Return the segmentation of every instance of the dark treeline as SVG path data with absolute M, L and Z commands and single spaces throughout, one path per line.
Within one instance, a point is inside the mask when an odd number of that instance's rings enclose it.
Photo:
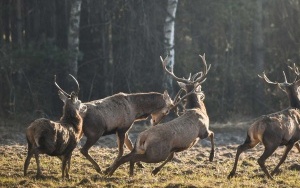
M 102 98 L 120 92 L 130 93 L 135 92 L 163 91 L 163 71 L 159 57 L 169 54 L 164 47 L 164 25 L 167 14 L 167 0 L 38 0 L 2 0 L 0 6 L 0 117 L 28 116 L 32 118 L 44 116 L 56 116 L 60 114 L 62 105 L 57 96 L 57 90 L 53 84 L 53 78 L 56 73 L 58 83 L 69 92 L 75 85 L 67 75 L 71 73 L 76 75 L 81 86 L 80 97 L 82 101 L 87 101 Z M 212 121 L 223 121 L 239 117 L 251 117 L 276 111 L 288 106 L 285 95 L 274 86 L 265 84 L 257 75 L 265 70 L 270 79 L 283 82 L 282 70 L 286 71 L 291 82 L 294 76 L 288 71 L 287 65 L 299 62 L 300 42 L 300 1 L 294 0 L 259 0 L 255 1 L 241 0 L 229 0 L 225 1 L 209 0 L 182 0 L 178 2 L 175 20 L 175 61 L 174 72 L 179 76 L 187 77 L 191 73 L 201 70 L 202 65 L 198 54 L 206 54 L 207 63 L 212 65 L 207 81 L 202 85 L 206 95 L 206 105 Z M 70 32 L 70 25 L 77 23 L 76 14 L 80 20 L 78 40 L 80 50 L 76 52 L 76 33 Z M 80 9 L 75 10 L 75 3 L 81 4 Z M 74 70 L 73 61 L 78 62 Z M 174 82 L 174 90 L 179 89 Z

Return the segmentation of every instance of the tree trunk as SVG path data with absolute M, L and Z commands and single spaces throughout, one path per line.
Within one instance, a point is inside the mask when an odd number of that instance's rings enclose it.
M 167 9 L 167 14 L 164 27 L 164 33 L 165 39 L 164 43 L 168 56 L 168 62 L 167 66 L 168 70 L 173 71 L 174 66 L 175 62 L 174 60 L 175 58 L 175 52 L 174 48 L 175 44 L 174 38 L 175 40 L 175 21 L 176 13 L 178 2 L 178 0 L 168 0 Z M 167 89 L 170 95 L 174 97 L 173 86 L 173 82 L 172 78 L 168 75 L 164 73 L 163 84 L 163 88 Z
M 257 0 L 256 3 L 256 11 L 254 19 L 254 36 L 253 41 L 254 61 L 256 64 L 256 71 L 259 75 L 264 69 L 264 50 L 263 31 L 262 25 L 263 17 L 263 11 L 262 7 L 263 5 L 263 1 L 261 0 Z M 256 97 L 255 98 L 259 103 L 260 104 L 264 104 L 265 99 L 264 98 L 264 91 L 263 82 L 258 82 L 256 87 L 255 92 Z M 262 112 L 259 110 L 263 110 L 261 107 L 265 105 L 258 105 L 254 110 L 259 113 Z
M 79 46 L 79 32 L 80 22 L 81 2 L 83 1 L 79 0 L 75 0 L 71 2 L 70 17 L 69 22 L 68 41 L 68 48 L 70 53 L 69 62 L 69 68 L 70 74 L 71 74 L 76 77 L 77 77 L 78 66 Z

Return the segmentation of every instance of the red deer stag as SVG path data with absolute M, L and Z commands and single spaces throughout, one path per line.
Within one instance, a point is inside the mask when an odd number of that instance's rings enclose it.
M 179 104 L 185 97 L 187 101 L 184 114 L 168 122 L 157 125 L 139 134 L 134 146 L 132 152 L 120 158 L 108 171 L 108 175 L 111 176 L 118 167 L 126 162 L 130 162 L 130 176 L 133 176 L 134 164 L 139 161 L 149 163 L 156 163 L 164 161 L 161 165 L 155 168 L 152 172 L 153 175 L 156 175 L 166 163 L 173 159 L 174 153 L 183 151 L 191 147 L 197 142 L 199 138 L 202 139 L 210 137 L 211 143 L 211 150 L 209 160 L 212 161 L 214 156 L 214 133 L 209 130 L 209 120 L 203 100 L 204 100 L 204 94 L 201 90 L 201 85 L 205 80 L 210 67 L 207 67 L 205 55 L 199 57 L 201 57 L 205 67 L 203 72 L 198 72 L 188 79 L 180 78 L 176 77 L 173 72 L 170 72 L 166 67 L 166 61 L 161 58 L 165 71 L 176 80 L 177 80 L 180 86 L 186 93 L 175 105 Z
M 134 122 L 139 120 L 143 120 L 151 116 L 153 124 L 159 123 L 163 117 L 167 115 L 173 106 L 173 102 L 166 90 L 163 94 L 155 92 L 130 94 L 120 93 L 102 99 L 84 103 L 87 107 L 87 111 L 83 123 L 83 132 L 87 139 L 80 151 L 93 165 L 97 172 L 100 173 L 101 171 L 100 167 L 88 153 L 89 150 L 98 140 L 102 136 L 116 133 L 119 152 L 115 161 L 123 155 L 124 151 L 124 143 L 130 151 L 133 149 L 132 143 L 128 136 L 128 131 Z
M 288 83 L 284 72 L 283 71 L 285 82 L 281 83 L 275 82 L 270 81 L 264 73 L 260 77 L 270 84 L 274 84 L 279 86 L 279 88 L 286 92 L 289 98 L 290 103 L 290 107 L 281 111 L 268 115 L 264 115 L 259 118 L 252 124 L 248 130 L 247 134 L 247 138 L 243 144 L 238 146 L 236 155 L 234 165 L 232 170 L 228 176 L 228 179 L 232 178 L 235 174 L 240 154 L 248 149 L 255 147 L 257 144 L 262 143 L 265 148 L 263 153 L 258 160 L 259 165 L 268 178 L 273 179 L 273 175 L 278 172 L 279 167 L 285 160 L 289 152 L 295 144 L 299 151 L 300 151 L 298 142 L 300 138 L 300 116 L 299 105 L 300 105 L 298 89 L 300 84 L 300 80 L 298 79 L 299 71 L 297 72 L 298 69 L 294 65 L 293 69 L 297 75 L 296 79 L 292 83 Z M 278 164 L 270 174 L 265 165 L 266 159 L 273 154 L 273 153 L 278 147 L 283 145 L 287 146 L 286 147 L 284 153 Z
M 73 151 L 78 143 L 83 134 L 82 127 L 82 123 L 83 121 L 81 115 L 84 115 L 87 107 L 78 100 L 79 85 L 76 79 L 71 75 L 70 75 L 75 81 L 78 87 L 76 92 L 67 93 L 60 88 L 55 81 L 55 84 L 59 90 L 58 94 L 60 98 L 64 103 L 63 110 L 63 114 L 58 123 L 48 119 L 42 118 L 36 120 L 30 124 L 26 131 L 26 137 L 28 144 L 28 150 L 27 157 L 24 164 L 24 174 L 26 177 L 28 167 L 31 159 L 34 154 L 35 156 L 37 167 L 37 177 L 42 176 L 42 172 L 40 166 L 39 154 L 46 154 L 52 156 L 58 156 L 62 161 L 62 178 L 69 178 L 69 173 L 71 156 Z

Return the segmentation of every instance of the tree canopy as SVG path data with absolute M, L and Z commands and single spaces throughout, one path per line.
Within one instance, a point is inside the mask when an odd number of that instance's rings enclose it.
M 66 90 L 70 90 L 73 86 L 67 75 L 74 72 L 70 66 L 70 62 L 78 60 L 77 75 L 81 88 L 79 96 L 83 102 L 102 98 L 120 92 L 130 93 L 135 92 L 147 92 L 154 91 L 163 92 L 163 71 L 159 57 L 167 55 L 164 42 L 164 28 L 167 12 L 168 0 L 82 0 L 79 15 L 80 20 L 78 41 L 79 45 L 79 51 L 69 48 L 70 42 L 70 27 L 76 13 L 72 13 L 74 1 L 48 0 L 32 1 L 10 0 L 0 2 L 0 117 L 9 117 L 28 114 L 31 118 L 43 116 L 56 116 L 60 114 L 62 105 L 57 96 L 57 91 L 53 84 L 53 77 L 57 74 L 57 80 Z M 269 78 L 275 81 L 283 81 L 282 70 L 288 74 L 288 79 L 293 80 L 295 76 L 286 68 L 294 63 L 299 64 L 300 40 L 299 24 L 300 20 L 300 0 L 277 0 L 267 1 L 229 0 L 225 1 L 209 0 L 182 0 L 178 2 L 175 20 L 175 59 L 174 72 L 179 76 L 186 77 L 191 73 L 202 70 L 201 60 L 198 55 L 205 53 L 207 62 L 211 67 L 208 77 L 202 88 L 206 95 L 205 101 L 211 121 L 224 121 L 237 117 L 250 117 L 277 111 L 288 106 L 287 100 L 284 94 L 274 86 L 265 84 L 257 75 L 265 71 Z M 174 81 L 173 86 L 176 92 L 179 88 Z M 72 40 L 77 40 L 73 35 Z

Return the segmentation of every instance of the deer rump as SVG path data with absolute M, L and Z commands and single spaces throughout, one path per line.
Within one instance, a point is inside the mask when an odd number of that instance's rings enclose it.
M 198 138 L 203 139 L 208 136 L 208 130 L 207 125 L 209 124 L 207 115 L 201 113 L 201 111 L 197 109 L 193 109 L 191 110 L 187 110 L 185 114 L 169 122 L 160 124 L 158 126 L 152 127 L 145 131 L 140 133 L 136 141 L 135 147 L 132 153 L 139 154 L 143 154 L 145 157 L 141 159 L 142 162 L 155 163 L 163 161 L 169 156 L 171 152 L 179 152 L 187 149 L 193 146 L 198 140 Z
M 36 120 L 28 127 L 26 135 L 27 135 L 27 140 L 31 143 L 35 143 L 36 147 L 38 147 L 39 152 L 45 154 L 52 156 L 57 156 L 64 155 L 67 151 L 71 152 L 76 146 L 80 138 L 76 138 L 76 133 L 74 127 L 66 124 L 66 125 L 46 119 L 42 118 Z M 30 131 L 30 133 L 27 132 Z

